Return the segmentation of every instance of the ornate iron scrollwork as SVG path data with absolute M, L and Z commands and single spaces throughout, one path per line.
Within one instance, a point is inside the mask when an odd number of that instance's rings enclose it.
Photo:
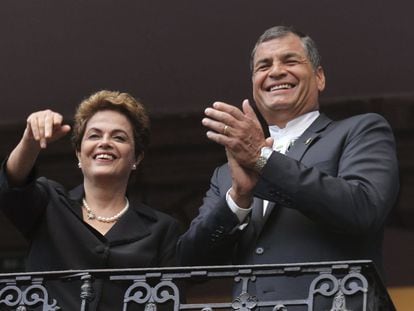
M 157 304 L 162 304 L 170 300 L 173 301 L 174 306 L 174 310 L 178 310 L 179 306 L 179 291 L 177 287 L 173 282 L 164 280 L 159 283 L 154 287 L 152 287 L 147 283 L 141 280 L 140 281 L 136 281 L 129 287 L 125 293 L 123 310 L 127 310 L 128 303 L 133 302 L 138 304 L 145 305 L 145 311 L 157 311 Z
M 245 311 L 252 310 L 257 306 L 258 300 L 255 296 L 253 296 L 246 292 L 244 292 L 241 294 L 233 301 L 232 306 L 233 310 Z
M 331 311 L 348 311 L 346 308 L 346 300 L 344 294 L 340 290 L 335 296 L 333 300 L 332 307 L 330 310 Z
M 14 285 L 10 285 L 6 286 L 0 290 L 0 305 L 3 304 L 10 307 L 14 307 L 19 305 L 19 304 L 22 300 L 22 296 L 23 294 L 21 289 Z
M 124 282 L 126 288 L 121 301 L 115 302 L 123 305 L 123 311 L 133 308 L 137 304 L 147 311 L 157 311 L 161 309 L 172 311 L 184 310 L 191 311 L 217 311 L 222 310 L 249 311 L 261 309 L 276 311 L 286 311 L 291 308 L 301 307 L 311 310 L 348 311 L 348 309 L 366 311 L 377 304 L 384 310 L 396 311 L 391 301 L 381 285 L 380 280 L 369 261 L 350 262 L 316 263 L 293 265 L 225 266 L 205 267 L 172 267 L 152 269 L 116 269 L 64 271 L 6 274 L 0 275 L 0 309 L 20 311 L 30 310 L 34 308 L 44 311 L 54 311 L 59 310 L 56 300 L 51 298 L 44 283 L 48 279 L 48 287 L 54 285 L 55 281 L 70 282 L 74 281 L 81 284 L 76 298 L 81 300 L 81 311 L 88 311 L 88 305 L 94 298 L 94 281 Z M 294 299 L 280 295 L 261 295 L 260 286 L 256 296 L 250 285 L 264 278 L 268 282 L 279 277 L 294 278 L 288 281 L 306 281 L 308 292 L 300 290 Z M 180 292 L 177 284 L 185 285 L 187 280 L 197 285 L 193 290 L 201 296 L 191 296 L 191 290 L 186 302 L 180 302 Z M 204 297 L 203 283 L 212 281 L 214 286 L 220 280 L 224 280 L 216 290 L 221 291 L 221 285 L 225 284 L 226 288 L 221 292 L 215 292 Z M 199 298 L 209 300 L 200 302 Z M 279 283 L 275 282 L 275 291 Z M 201 290 L 196 287 L 201 284 Z M 233 296 L 230 294 L 233 287 Z M 380 296 L 380 301 L 376 300 Z
M 27 309 L 26 306 L 43 306 L 42 311 L 53 311 L 60 310 L 60 306 L 57 306 L 57 302 L 54 298 L 49 305 L 49 297 L 48 293 L 46 289 L 43 285 L 37 283 L 28 286 L 23 289 L 14 284 L 6 285 L 0 292 L 0 304 L 3 304 L 9 307 L 16 307 L 16 310 L 23 311 Z
M 367 299 L 368 283 L 365 277 L 359 273 L 350 273 L 346 275 L 340 280 L 331 274 L 324 273 L 314 279 L 310 286 L 309 297 L 310 304 L 313 305 L 313 300 L 315 295 L 319 294 L 326 297 L 334 296 L 332 302 L 332 306 L 330 311 L 348 311 L 346 308 L 346 298 L 359 292 L 363 293 L 362 302 L 363 310 L 365 310 L 367 303 Z

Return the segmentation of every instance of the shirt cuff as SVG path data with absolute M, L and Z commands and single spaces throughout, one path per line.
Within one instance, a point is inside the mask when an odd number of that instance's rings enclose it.
M 246 209 L 244 208 L 240 208 L 234 201 L 231 197 L 229 193 L 230 193 L 231 188 L 227 191 L 226 196 L 226 200 L 227 204 L 232 211 L 238 218 L 241 224 L 245 221 L 247 217 L 250 213 L 252 209 L 251 205 L 250 207 Z

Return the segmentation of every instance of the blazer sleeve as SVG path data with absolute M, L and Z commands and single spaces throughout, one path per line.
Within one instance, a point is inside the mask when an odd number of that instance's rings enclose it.
M 35 169 L 30 173 L 28 181 L 26 185 L 21 187 L 11 187 L 9 183 L 5 167 L 7 160 L 5 160 L 2 164 L 0 171 L 0 209 L 3 213 L 26 238 L 30 239 L 30 234 L 36 225 L 44 211 L 48 201 L 48 194 L 46 189 L 43 185 L 47 182 L 45 178 L 35 179 Z
M 163 267 L 167 267 L 176 266 L 177 264 L 176 247 L 179 236 L 181 231 L 179 225 L 177 221 L 171 219 L 166 230 L 164 242 L 162 243 L 161 250 L 161 255 L 159 259 L 159 266 Z
M 321 137 L 320 140 L 331 139 L 328 145 L 335 146 L 329 151 L 329 146 L 319 150 L 319 145 L 318 141 L 310 147 L 320 154 L 339 154 L 330 158 L 331 166 L 337 167 L 336 174 L 329 174 L 319 169 L 317 165 L 306 165 L 296 160 L 274 152 L 264 168 L 262 176 L 256 187 L 255 195 L 263 199 L 275 202 L 279 206 L 296 209 L 314 221 L 320 223 L 334 231 L 350 234 L 362 234 L 375 233 L 382 227 L 389 212 L 396 200 L 399 188 L 398 165 L 393 134 L 391 128 L 384 118 L 376 114 L 368 114 L 344 120 L 332 133 L 331 138 Z
M 225 182 L 228 178 L 228 166 L 221 166 L 215 170 L 211 179 L 210 187 L 205 196 L 202 205 L 199 210 L 199 214 L 192 222 L 189 229 L 180 238 L 177 245 L 178 258 L 180 265 L 188 266 L 195 265 L 209 265 L 230 264 L 237 239 L 241 232 L 238 228 L 239 224 L 239 220 L 226 203 L 225 195 L 230 186 Z

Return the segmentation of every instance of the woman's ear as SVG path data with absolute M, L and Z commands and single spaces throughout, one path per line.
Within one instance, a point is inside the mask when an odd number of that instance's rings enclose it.
M 78 160 L 78 167 L 81 168 L 82 167 L 80 159 L 80 152 L 78 151 L 76 151 L 76 156 Z
M 135 170 L 139 164 L 144 158 L 144 152 L 141 153 L 141 154 L 137 156 L 136 161 L 133 165 L 132 169 Z

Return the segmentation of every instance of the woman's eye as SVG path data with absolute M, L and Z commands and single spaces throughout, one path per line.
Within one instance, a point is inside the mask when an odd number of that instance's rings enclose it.
M 123 142 L 126 141 L 126 138 L 122 136 L 116 136 L 113 138 L 117 141 Z
M 91 134 L 87 137 L 90 139 L 98 139 L 99 137 L 99 135 L 95 134 Z

